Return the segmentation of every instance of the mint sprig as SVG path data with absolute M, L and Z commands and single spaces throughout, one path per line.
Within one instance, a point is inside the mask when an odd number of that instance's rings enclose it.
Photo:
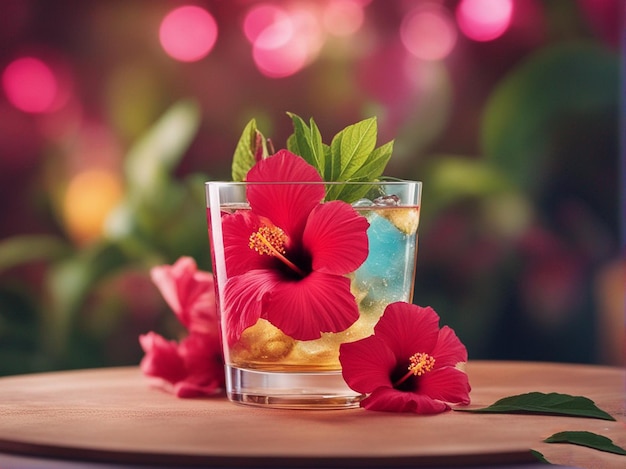
M 382 175 L 393 151 L 393 140 L 376 148 L 378 130 L 376 117 L 369 118 L 348 126 L 336 134 L 329 145 L 324 143 L 319 129 L 314 120 L 310 119 L 308 124 L 300 117 L 293 113 L 287 113 L 292 121 L 294 131 L 287 140 L 287 149 L 293 153 L 300 156 L 317 170 L 325 182 L 365 182 L 378 180 Z M 256 127 L 256 122 L 252 119 L 247 125 L 237 145 L 233 160 L 233 180 L 238 181 L 244 180 L 247 172 L 257 161 L 268 156 L 266 140 Z M 342 200 L 348 202 L 353 202 L 364 196 L 367 189 L 360 185 L 341 184 L 331 186 L 327 192 L 326 200 Z

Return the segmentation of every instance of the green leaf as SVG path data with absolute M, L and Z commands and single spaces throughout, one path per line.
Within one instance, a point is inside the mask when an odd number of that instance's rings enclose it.
M 531 449 L 530 451 L 533 456 L 541 463 L 547 464 L 551 464 L 544 456 L 541 452 L 534 450 Z
M 156 199 L 164 186 L 168 184 L 171 177 L 170 173 L 183 156 L 188 147 L 195 136 L 200 123 L 200 109 L 196 101 L 184 100 L 173 105 L 141 138 L 130 150 L 125 161 L 125 175 L 129 190 L 135 198 L 151 201 Z
M 108 216 L 104 228 L 105 237 L 126 243 L 127 239 L 143 229 L 139 228 L 148 220 L 156 219 L 169 216 L 169 211 L 180 199 L 180 184 L 172 172 L 183 157 L 196 134 L 200 124 L 201 114 L 199 105 L 194 100 L 182 100 L 170 107 L 160 118 L 130 149 L 124 163 L 124 170 L 127 187 L 126 195 Z M 150 226 L 149 229 L 154 233 L 159 233 Z
M 621 455 L 626 455 L 626 451 L 625 449 L 614 444 L 611 439 L 601 435 L 586 431 L 564 431 L 552 435 L 544 440 L 544 442 L 551 443 L 569 443 L 596 449 L 601 451 L 613 453 Z
M 477 409 L 455 409 L 459 411 L 482 413 L 526 413 L 548 415 L 557 415 L 593 418 L 615 421 L 615 419 L 609 414 L 598 408 L 593 401 L 585 397 L 556 393 L 551 393 L 547 394 L 538 392 L 531 392 L 531 393 L 516 395 L 500 399 L 493 404 L 485 408 Z
M 350 184 L 341 184 L 329 186 L 324 200 L 341 200 L 349 203 L 353 203 L 364 197 L 371 188 L 371 186 L 366 184 L 352 184 L 353 183 L 363 182 L 364 183 L 370 181 L 366 178 L 359 178 L 361 179 L 348 181 Z
M 366 163 L 357 170 L 353 177 L 348 180 L 351 182 L 360 182 L 375 181 L 380 178 L 391 156 L 394 142 L 391 141 L 377 148 L 371 153 Z M 328 200 L 341 200 L 352 203 L 364 197 L 370 188 L 365 185 L 350 185 L 336 185 L 331 187 L 328 192 L 326 198 Z
M 56 355 L 61 354 L 68 346 L 68 338 L 73 328 L 77 327 L 76 319 L 94 287 L 99 281 L 127 264 L 129 259 L 119 245 L 106 242 L 101 242 L 89 246 L 79 251 L 77 255 L 54 264 L 46 274 L 46 285 L 50 294 L 51 303 L 45 319 L 49 323 L 45 325 L 46 331 L 44 342 L 45 347 Z
M 291 152 L 302 157 L 306 162 L 314 166 L 324 181 L 329 182 L 363 182 L 376 181 L 383 173 L 392 153 L 393 147 L 393 140 L 376 149 L 377 131 L 377 120 L 374 116 L 347 127 L 336 134 L 329 145 L 323 143 L 321 134 L 314 120 L 310 118 L 309 125 L 296 114 L 287 112 L 288 116 L 292 119 L 294 131 L 287 140 L 287 149 Z M 345 184 L 347 185 L 334 185 L 328 189 L 325 200 L 342 200 L 348 202 L 353 202 L 364 196 L 368 188 L 362 185 Z
M 364 179 L 374 181 L 381 177 L 392 155 L 394 141 L 392 140 L 372 151 L 366 161 L 353 175 L 351 179 L 353 180 L 358 179 Z
M 352 179 L 360 168 L 369 162 L 369 158 L 375 147 L 377 135 L 377 122 L 375 116 L 347 127 L 335 135 L 331 143 L 332 175 L 332 181 L 347 181 Z
M 424 213 L 425 216 L 439 213 L 448 206 L 467 200 L 479 200 L 485 203 L 496 201 L 501 202 L 507 197 L 516 197 L 519 191 L 515 184 L 500 170 L 483 159 L 477 159 L 466 156 L 446 154 L 436 154 L 432 160 L 423 168 L 423 180 L 429 181 L 424 187 L 423 200 L 428 200 L 429 211 Z M 515 220 L 522 222 L 523 218 L 516 215 Z
M 303 119 L 293 113 L 287 113 L 292 120 L 294 132 L 289 138 L 287 143 L 289 151 L 304 158 L 306 161 L 317 169 L 321 177 L 326 180 L 325 169 L 325 151 L 320 131 L 312 118 L 310 120 L 310 127 L 305 123 Z
M 266 141 L 262 133 L 257 129 L 256 120 L 252 118 L 245 127 L 239 139 L 234 153 L 232 165 L 232 177 L 233 181 L 243 181 L 250 168 L 259 160 L 268 156 Z
M 0 242 L 0 272 L 18 265 L 40 260 L 56 260 L 70 253 L 72 248 L 59 238 L 47 235 L 24 235 L 7 238 Z

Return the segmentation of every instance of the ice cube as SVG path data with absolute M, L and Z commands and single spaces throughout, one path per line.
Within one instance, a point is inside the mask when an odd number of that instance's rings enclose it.
M 352 206 L 357 208 L 360 207 L 369 207 L 374 205 L 374 202 L 366 198 L 362 198 L 353 203 Z
M 400 230 L 386 217 L 375 214 L 370 218 L 370 226 L 368 230 L 369 252 L 366 260 L 355 273 L 355 279 L 353 285 L 353 291 L 357 291 L 362 295 L 367 292 L 361 303 L 365 304 L 382 300 L 391 301 L 407 301 L 410 294 L 410 289 L 415 251 L 415 237 L 407 235 Z
M 399 197 L 397 195 L 393 194 L 392 195 L 388 195 L 377 197 L 379 198 L 374 199 L 373 204 L 376 206 L 398 206 L 400 201 Z

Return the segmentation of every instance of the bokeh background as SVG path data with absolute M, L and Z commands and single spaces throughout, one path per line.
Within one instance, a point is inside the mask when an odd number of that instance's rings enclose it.
M 202 269 L 210 270 L 203 186 L 205 179 L 230 179 L 230 159 L 243 126 L 252 116 L 279 149 L 292 130 L 286 111 L 315 119 L 327 144 L 341 128 L 367 117 L 378 116 L 379 144 L 395 138 L 395 151 L 386 175 L 423 180 L 424 188 L 415 303 L 433 306 L 466 344 L 471 358 L 622 364 L 624 360 L 624 195 L 620 145 L 624 130 L 620 117 L 624 3 L 619 0 L 90 0 L 0 0 L 0 375 L 71 368 L 138 364 L 142 354 L 136 337 L 152 329 L 173 339 L 182 332 L 149 277 L 150 267 L 192 255 Z

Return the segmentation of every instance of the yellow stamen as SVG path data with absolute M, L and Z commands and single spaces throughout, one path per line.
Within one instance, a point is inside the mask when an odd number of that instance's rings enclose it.
M 434 368 L 435 358 L 425 353 L 417 353 L 410 357 L 410 361 L 411 363 L 408 368 L 415 376 L 420 376 L 430 371 Z
M 284 246 L 287 238 L 283 230 L 275 226 L 261 226 L 256 232 L 252 233 L 249 239 L 249 247 L 261 255 L 271 255 L 284 254 L 285 250 Z
M 260 227 L 257 231 L 252 233 L 249 238 L 249 247 L 255 251 L 260 255 L 269 255 L 278 258 L 286 265 L 301 276 L 307 276 L 304 272 L 292 262 L 285 257 L 285 245 L 287 241 L 287 237 L 281 228 L 274 226 L 269 226 L 265 225 Z
M 393 382 L 394 387 L 399 385 L 408 379 L 412 375 L 421 376 L 428 372 L 433 371 L 435 363 L 435 358 L 426 353 L 419 352 L 413 355 L 409 358 L 410 364 L 408 367 L 408 372 L 404 376 L 394 383 Z

